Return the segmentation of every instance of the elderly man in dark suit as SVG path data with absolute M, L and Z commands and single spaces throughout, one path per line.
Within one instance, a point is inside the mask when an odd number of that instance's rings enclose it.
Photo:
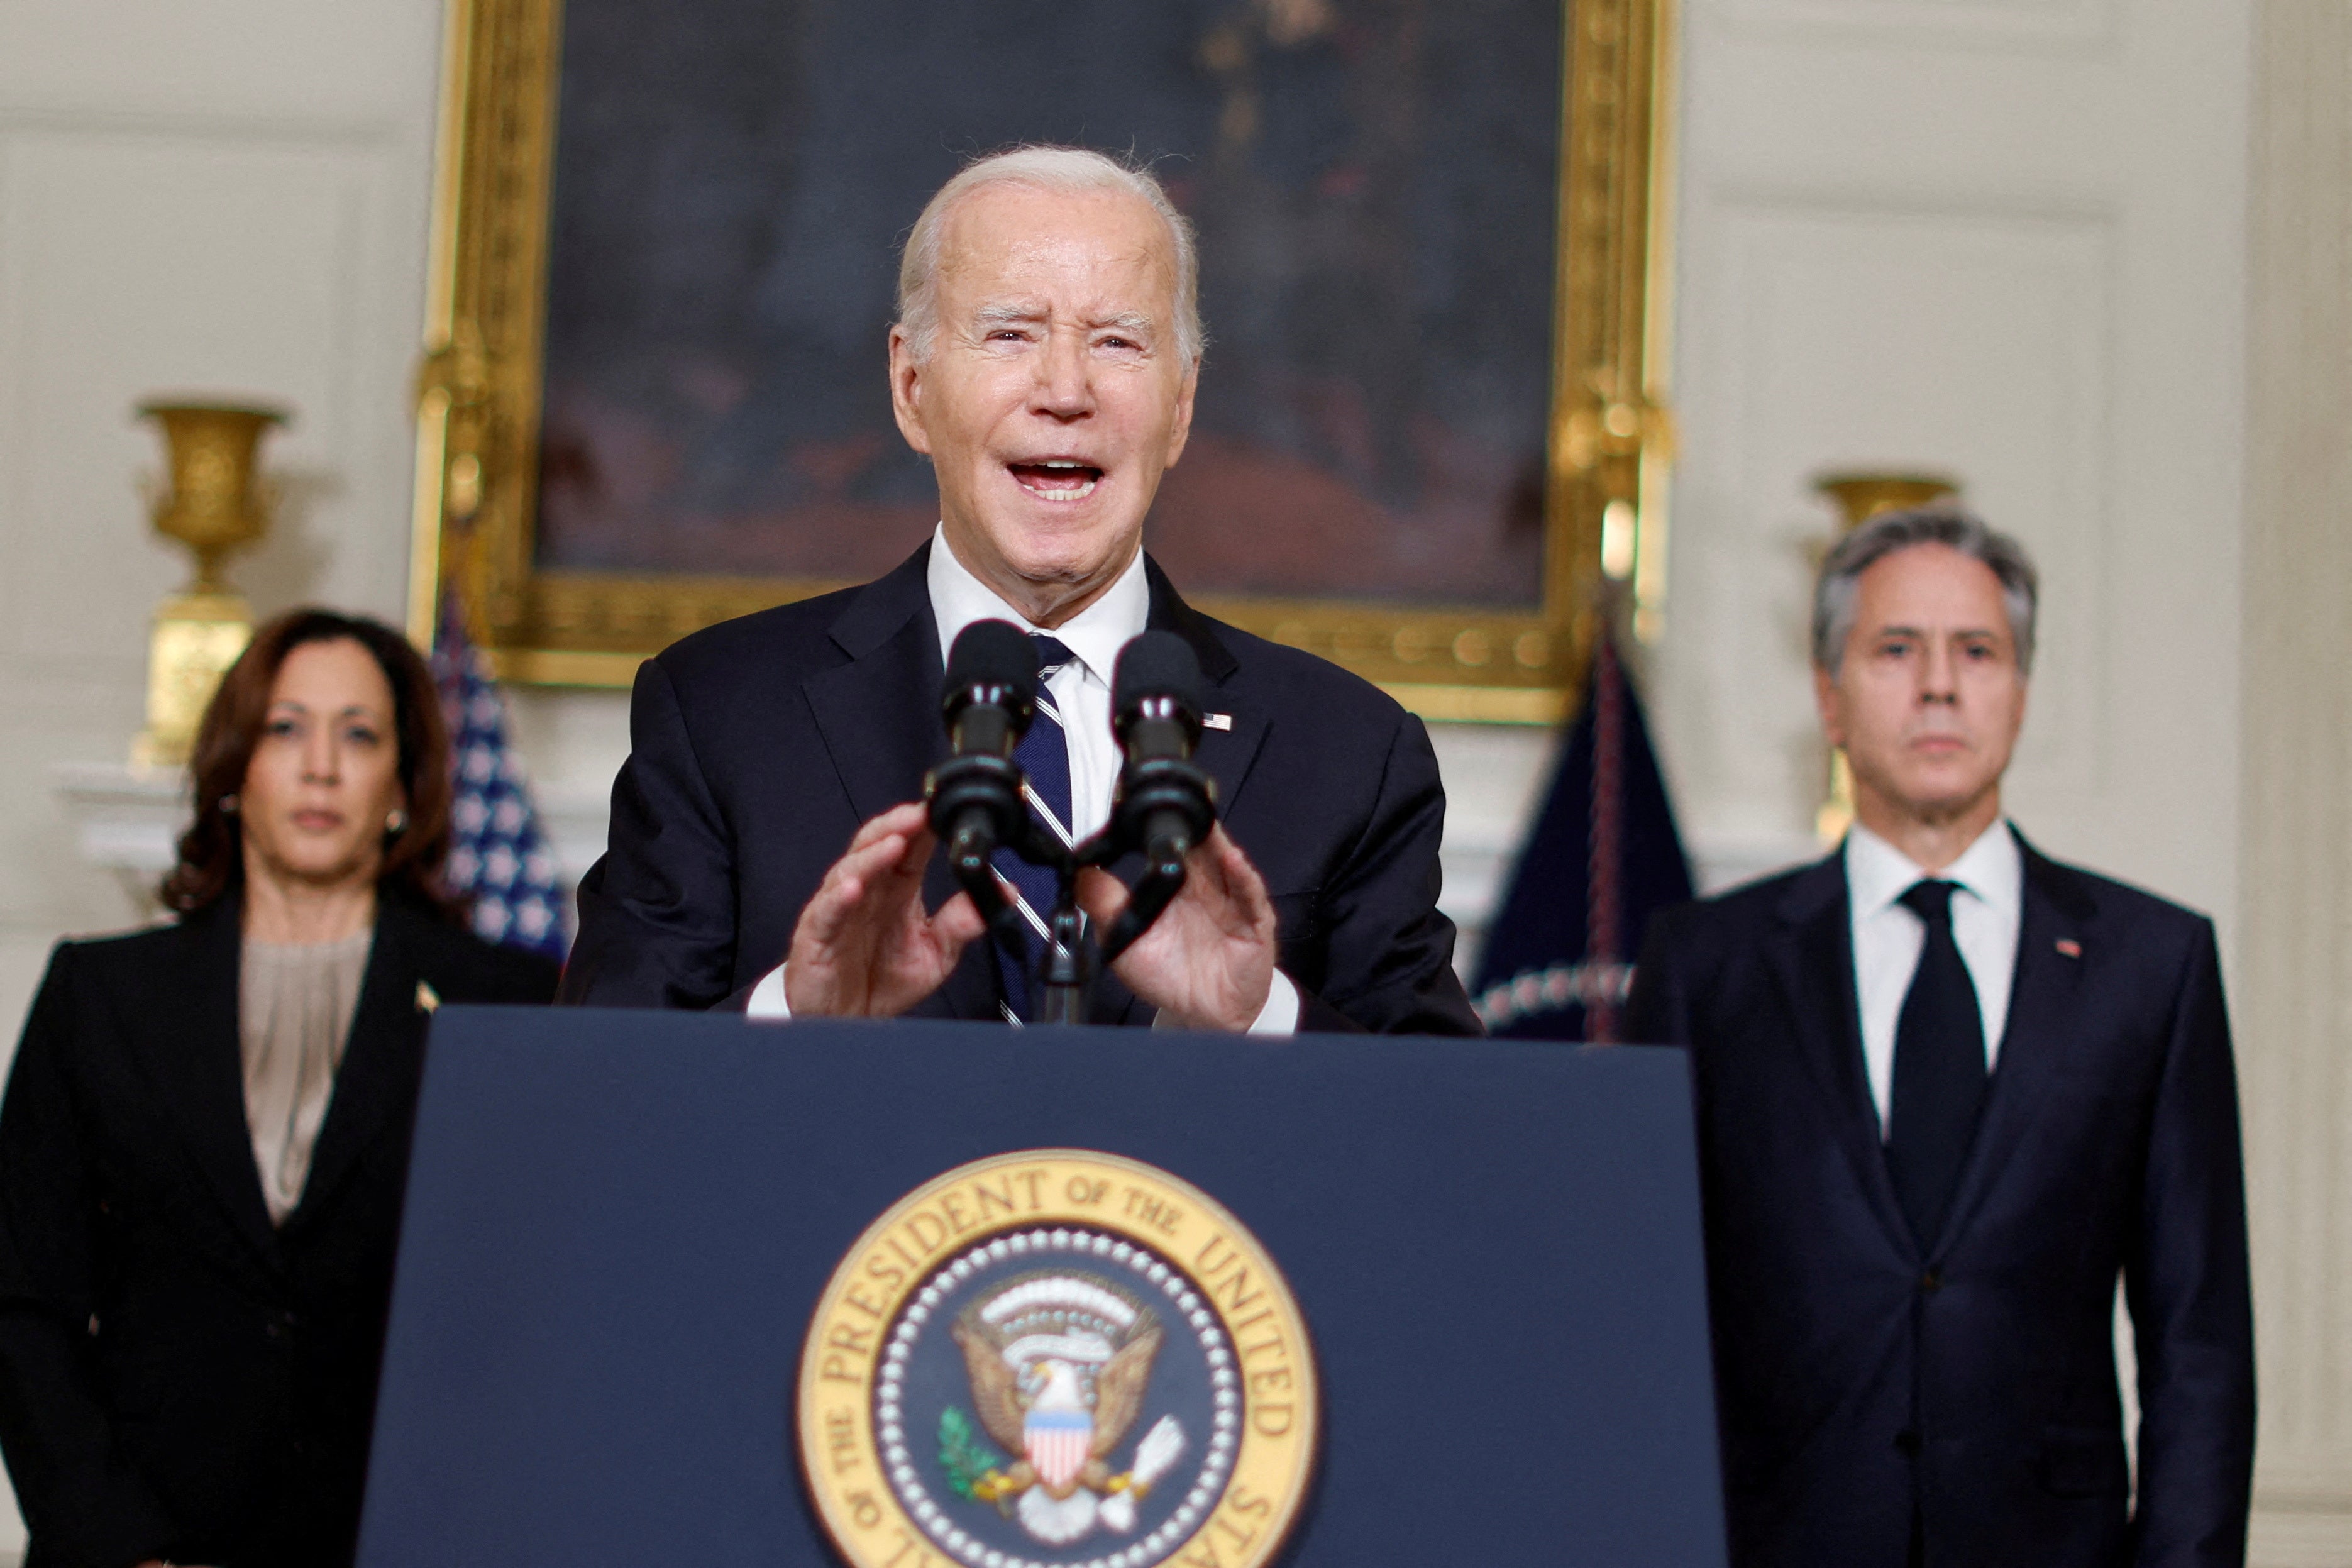
M 1192 855 L 1185 890 L 1099 988 L 1095 1020 L 1281 1034 L 1308 1028 L 1475 1034 L 1478 1026 L 1450 965 L 1453 928 L 1435 908 L 1444 797 L 1425 730 L 1387 697 L 1335 667 L 1209 619 L 1188 607 L 1141 550 L 1142 526 L 1162 472 L 1184 449 L 1202 347 L 1192 232 L 1153 179 L 1090 152 L 1030 147 L 973 163 L 940 191 L 909 234 L 888 353 L 898 426 L 936 469 L 942 517 L 932 542 L 877 584 L 727 623 L 684 640 L 642 668 L 632 703 L 632 753 L 615 784 L 609 851 L 586 876 L 564 1000 L 624 1005 L 744 1007 L 754 1016 L 927 1015 L 1023 1021 L 1033 1009 L 1024 964 L 1000 958 L 968 896 L 952 890 L 917 800 L 926 769 L 946 754 L 937 707 L 946 649 L 975 620 L 1009 620 L 1036 641 L 1044 686 L 1039 717 L 1018 751 L 1042 822 L 1078 840 L 1107 819 L 1119 757 L 1109 730 L 1109 679 L 1119 647 L 1150 626 L 1189 641 L 1210 684 L 1198 761 L 1219 783 L 1224 825 Z M 1123 908 L 1125 889 L 1097 871 L 1080 892 L 1097 921 Z M 1005 867 L 1026 912 L 1042 916 L 1045 891 L 1021 867 Z
M 2239 1127 L 2230 1040 L 2210 921 L 2146 893 L 2042 857 L 2001 817 L 2000 784 L 2024 713 L 2037 584 L 2022 550 L 1964 513 L 1928 510 L 1878 518 L 1845 539 L 1823 565 L 1812 627 L 1817 697 L 1826 736 L 1852 763 L 1857 821 L 1843 847 L 1822 862 L 1662 916 L 1641 960 L 1628 1022 L 1634 1037 L 1693 1048 L 1731 1559 L 1737 1568 L 2052 1568 L 2242 1563 L 2254 1434 L 2254 1377 Z M 2111 1326 L 2119 1276 L 2136 1330 L 2141 1414 L 2136 1505 L 2128 1471 Z

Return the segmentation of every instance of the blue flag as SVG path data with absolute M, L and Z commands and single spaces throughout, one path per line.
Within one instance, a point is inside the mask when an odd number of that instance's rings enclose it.
M 446 603 L 431 659 L 453 747 L 452 844 L 444 881 L 450 895 L 471 900 L 473 930 L 486 940 L 564 959 L 569 944 L 565 903 L 553 854 L 541 827 L 519 756 L 510 745 L 506 704 L 482 654 L 468 637 L 454 594 Z
M 1482 951 L 1472 994 L 1475 1008 L 1495 1036 L 1603 1042 L 1618 1039 L 1618 1022 L 1633 983 L 1633 963 L 1651 917 L 1693 897 L 1693 883 L 1643 713 L 1607 633 L 1596 644 L 1586 702 L 1567 737 L 1553 781 Z

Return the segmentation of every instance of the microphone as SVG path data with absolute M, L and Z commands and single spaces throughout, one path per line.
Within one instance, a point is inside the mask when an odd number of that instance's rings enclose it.
M 1202 672 L 1192 646 L 1171 632 L 1150 629 L 1129 641 L 1118 657 L 1112 684 L 1113 730 L 1126 754 L 1113 803 L 1114 835 L 1125 845 L 1143 850 L 1146 878 L 1181 882 L 1186 855 L 1208 835 L 1215 819 L 1214 782 L 1190 760 L 1202 730 Z
M 1000 844 L 1020 845 L 1027 831 L 1022 773 L 1011 758 L 1034 715 L 1038 666 L 1034 646 L 1017 627 L 1003 620 L 982 620 L 967 626 L 952 644 L 940 700 L 952 755 L 932 770 L 924 782 L 929 825 L 947 847 L 950 869 L 987 917 L 1004 907 L 989 862 Z

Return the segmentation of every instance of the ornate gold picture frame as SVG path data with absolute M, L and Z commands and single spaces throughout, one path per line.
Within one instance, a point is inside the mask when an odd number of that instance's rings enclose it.
M 1664 403 L 1669 0 L 1562 0 L 1564 56 L 1539 601 L 1526 609 L 1298 596 L 1192 595 L 1201 607 L 1247 630 L 1318 653 L 1366 676 L 1429 719 L 1530 722 L 1559 721 L 1579 679 L 1607 579 L 1627 580 L 1638 624 L 1654 613 L 1662 579 L 1668 423 Z M 536 552 L 562 0 L 450 0 L 425 357 L 421 371 L 410 630 L 429 638 L 445 584 L 457 584 L 477 632 L 505 678 L 550 685 L 627 686 L 642 658 L 702 626 L 846 584 L 811 578 L 633 574 L 548 567 Z

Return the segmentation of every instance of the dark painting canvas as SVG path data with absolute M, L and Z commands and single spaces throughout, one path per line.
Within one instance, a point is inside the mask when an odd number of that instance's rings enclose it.
M 969 157 L 1024 141 L 1083 144 L 1149 162 L 1200 230 L 1208 350 L 1192 446 L 1163 483 L 1146 542 L 1187 590 L 1530 607 L 1541 597 L 1545 438 L 1549 406 L 1562 47 L 1560 0 L 571 0 L 564 5 L 537 564 L 542 569 L 864 579 L 887 569 L 927 534 L 938 513 L 930 475 L 891 423 L 885 358 L 899 245 L 928 196 Z

